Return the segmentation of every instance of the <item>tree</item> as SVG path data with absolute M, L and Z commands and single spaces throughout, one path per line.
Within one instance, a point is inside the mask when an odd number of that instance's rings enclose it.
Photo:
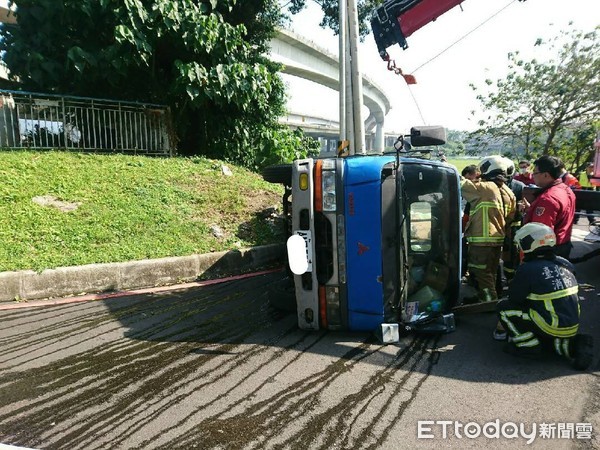
M 324 28 L 330 28 L 337 35 L 339 31 L 339 0 L 314 0 L 320 7 L 323 12 L 323 17 L 320 26 Z M 382 3 L 382 0 L 358 0 L 357 3 L 359 27 L 359 33 L 362 39 L 368 34 L 370 29 L 369 20 L 373 10 Z M 306 0 L 290 0 L 288 6 L 289 11 L 293 14 L 296 14 L 306 7 Z
M 19 0 L 16 14 L 18 26 L 4 26 L 0 32 L 0 49 L 13 77 L 18 78 L 23 89 L 27 90 L 168 104 L 172 110 L 181 152 L 185 154 L 201 154 L 233 160 L 255 168 L 272 158 L 272 153 L 279 151 L 276 135 L 287 134 L 287 129 L 276 124 L 285 107 L 285 87 L 278 73 L 280 67 L 266 59 L 267 45 L 282 17 L 275 0 L 105 0 Z
M 491 91 L 477 96 L 488 116 L 478 122 L 480 126 L 479 134 L 512 139 L 516 145 L 522 146 L 526 158 L 540 154 L 560 154 L 569 162 L 579 161 L 586 150 L 580 147 L 568 146 L 569 140 L 587 129 L 600 112 L 600 42 L 598 38 L 599 27 L 588 33 L 576 30 L 564 31 L 548 42 L 538 39 L 535 46 L 546 47 L 555 57 L 546 62 L 536 60 L 524 61 L 517 52 L 509 54 L 509 72 L 506 78 L 497 80 L 495 84 L 490 80 L 485 80 Z
M 585 170 L 587 163 L 593 161 L 594 152 L 593 143 L 599 126 L 599 122 L 586 124 L 571 132 L 567 133 L 558 140 L 562 145 L 556 149 L 556 155 L 566 162 L 568 170 L 575 174 L 579 173 Z
M 461 131 L 447 129 L 447 135 L 446 144 L 440 147 L 447 155 L 458 156 L 464 154 L 466 149 L 465 144 L 466 133 Z

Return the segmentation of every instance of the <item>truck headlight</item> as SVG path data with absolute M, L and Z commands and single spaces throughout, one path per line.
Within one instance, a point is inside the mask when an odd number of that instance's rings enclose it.
M 340 304 L 339 287 L 335 286 L 326 286 L 325 293 L 326 301 L 327 317 L 328 329 L 339 329 L 341 326 L 341 317 Z
M 335 170 L 322 170 L 322 205 L 323 211 L 336 211 L 336 192 L 335 188 L 336 180 L 336 174 Z

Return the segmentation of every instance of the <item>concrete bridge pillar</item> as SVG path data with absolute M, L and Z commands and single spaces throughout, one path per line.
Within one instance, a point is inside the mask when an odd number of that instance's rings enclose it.
M 376 123 L 375 135 L 374 150 L 381 153 L 384 151 L 385 144 L 384 141 L 384 120 L 382 116 L 381 120 L 377 120 Z

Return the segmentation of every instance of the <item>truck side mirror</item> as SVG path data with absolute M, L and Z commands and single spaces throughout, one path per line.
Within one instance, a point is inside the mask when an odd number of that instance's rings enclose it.
M 420 147 L 427 146 L 442 145 L 446 143 L 446 131 L 444 127 L 440 126 L 420 126 L 416 127 L 412 127 L 410 133 L 412 147 Z

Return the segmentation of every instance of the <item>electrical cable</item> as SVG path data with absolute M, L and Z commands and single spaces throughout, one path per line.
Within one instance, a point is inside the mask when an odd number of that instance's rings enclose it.
M 410 73 L 413 74 L 418 70 L 424 66 L 431 62 L 437 58 L 471 34 L 495 17 L 511 5 L 517 0 L 511 0 L 510 2 L 489 17 L 467 33 L 451 44 L 443 50 L 419 66 Z M 410 94 L 422 120 L 423 124 L 427 124 L 420 107 L 412 90 L 409 85 L 408 88 Z

